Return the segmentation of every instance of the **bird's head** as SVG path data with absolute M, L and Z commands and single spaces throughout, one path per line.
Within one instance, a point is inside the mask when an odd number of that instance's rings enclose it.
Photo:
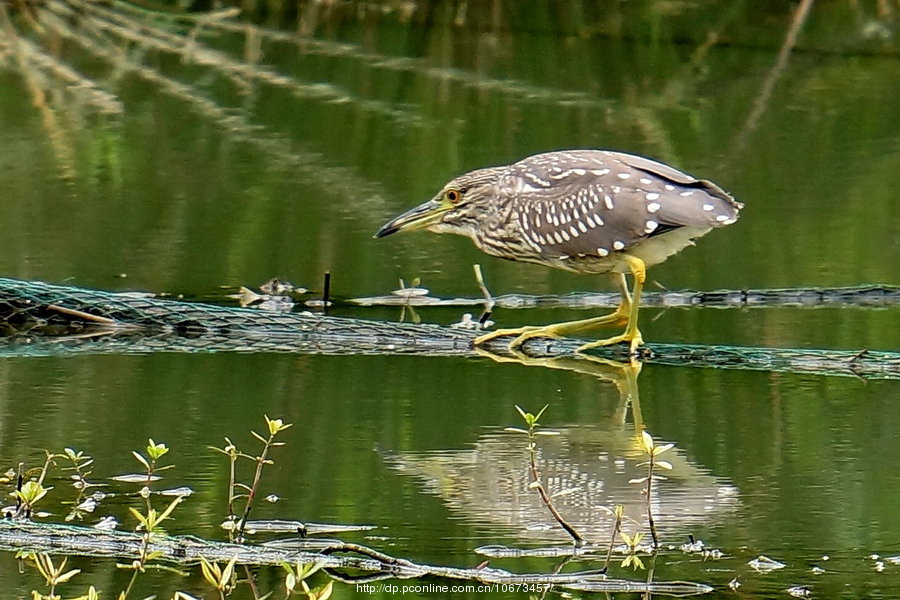
M 439 233 L 452 233 L 473 236 L 480 223 L 489 212 L 495 184 L 500 168 L 488 168 L 467 173 L 456 178 L 448 183 L 430 200 L 403 213 L 383 225 L 375 234 L 375 238 L 381 238 L 400 231 L 409 231 L 423 229 Z

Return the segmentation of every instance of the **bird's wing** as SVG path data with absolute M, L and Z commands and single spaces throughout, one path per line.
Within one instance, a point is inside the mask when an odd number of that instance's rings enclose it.
M 541 154 L 511 165 L 498 181 L 498 191 L 512 201 L 510 218 L 517 220 L 525 236 L 547 256 L 601 256 L 630 247 L 642 240 L 682 226 L 715 227 L 735 222 L 740 206 L 728 194 L 710 182 L 699 180 L 665 165 L 642 157 L 606 151 L 574 151 L 563 154 L 564 163 Z

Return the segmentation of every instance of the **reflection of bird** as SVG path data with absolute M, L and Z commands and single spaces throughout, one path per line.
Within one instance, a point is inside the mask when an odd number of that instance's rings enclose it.
M 383 453 L 387 465 L 417 479 L 428 493 L 439 496 L 456 515 L 481 526 L 499 526 L 521 539 L 562 540 L 568 535 L 556 525 L 536 490 L 532 487 L 526 438 L 503 432 L 489 432 L 480 436 L 470 448 L 462 450 L 435 450 L 423 452 Z M 608 510 L 617 504 L 624 506 L 627 530 L 647 526 L 647 499 L 644 485 L 629 482 L 647 474 L 646 457 L 637 447 L 635 432 L 630 426 L 609 428 L 591 425 L 566 427 L 557 430 L 560 434 L 538 438 L 538 466 L 543 482 L 562 516 L 589 542 L 609 541 L 615 521 Z M 739 492 L 732 484 L 711 475 L 705 467 L 693 463 L 681 449 L 675 448 L 663 456 L 675 467 L 653 484 L 651 501 L 660 531 L 666 536 L 710 525 L 739 506 Z
M 516 335 L 510 346 L 511 350 L 534 337 L 559 337 L 602 325 L 626 323 L 623 334 L 584 345 L 581 349 L 628 341 L 632 351 L 643 342 L 637 326 L 638 308 L 646 267 L 661 262 L 713 228 L 735 223 L 742 205 L 715 184 L 693 177 L 661 163 L 635 155 L 599 150 L 570 150 L 533 155 L 514 164 L 471 171 L 450 181 L 435 197 L 388 222 L 375 235 L 380 238 L 402 230 L 425 229 L 469 236 L 483 252 L 510 260 L 536 263 L 580 273 L 615 273 L 623 294 L 617 310 L 610 315 L 537 327 L 497 330 L 476 339 L 476 344 L 504 335 Z M 635 283 L 631 296 L 626 286 L 625 273 L 632 273 Z

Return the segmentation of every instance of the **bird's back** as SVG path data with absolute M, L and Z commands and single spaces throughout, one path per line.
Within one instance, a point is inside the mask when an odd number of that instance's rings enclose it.
M 699 179 L 659 162 L 639 156 L 605 150 L 571 150 L 533 155 L 496 172 L 495 210 L 488 228 L 501 231 L 506 240 L 517 239 L 514 257 L 508 249 L 503 253 L 492 252 L 491 245 L 475 240 L 487 252 L 515 260 L 534 262 L 580 272 L 623 271 L 622 252 L 642 258 L 648 266 L 662 261 L 711 229 L 735 222 L 742 205 L 713 183 Z

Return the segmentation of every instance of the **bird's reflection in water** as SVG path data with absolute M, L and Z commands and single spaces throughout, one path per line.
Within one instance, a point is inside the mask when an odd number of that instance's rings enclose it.
M 593 375 L 602 381 L 615 384 L 619 394 L 615 412 L 606 423 L 553 427 L 560 435 L 537 437 L 538 465 L 543 483 L 560 513 L 588 542 L 608 543 L 614 526 L 613 506 L 624 506 L 623 530 L 647 532 L 647 503 L 643 484 L 628 483 L 647 474 L 646 456 L 641 450 L 637 438 L 645 426 L 641 414 L 637 380 L 642 366 L 636 361 L 625 363 L 580 357 L 544 359 L 490 356 L 495 360 L 568 370 Z M 553 518 L 531 483 L 526 437 L 498 429 L 481 436 L 470 449 L 398 453 L 386 457 L 390 466 L 421 481 L 427 492 L 440 496 L 454 514 L 475 524 L 492 526 L 523 541 L 562 541 L 569 538 Z M 654 482 L 651 501 L 656 527 L 662 540 L 685 541 L 694 530 L 732 512 L 738 505 L 738 490 L 688 459 L 685 452 L 676 446 L 662 457 L 673 465 L 672 471 L 656 472 L 667 479 Z

